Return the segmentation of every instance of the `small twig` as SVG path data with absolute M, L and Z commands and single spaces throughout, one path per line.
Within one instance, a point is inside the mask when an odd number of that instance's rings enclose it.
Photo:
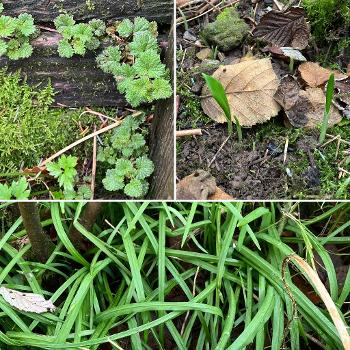
M 39 166 L 43 166 L 50 162 L 54 159 L 58 157 L 63 154 L 69 150 L 82 143 L 96 136 L 111 130 L 119 126 L 122 122 L 123 121 L 119 121 L 115 123 L 95 132 L 71 144 L 53 155 L 42 162 Z
M 216 159 L 218 155 L 223 148 L 224 147 L 231 136 L 230 134 L 222 144 L 219 149 L 216 153 L 215 155 L 211 161 L 208 166 L 208 170 L 210 168 L 213 163 Z
M 288 136 L 287 136 L 284 149 L 284 153 L 283 164 L 285 164 L 287 160 L 287 156 L 289 143 L 289 139 Z
M 197 136 L 201 136 L 202 134 L 202 130 L 200 129 L 191 129 L 189 130 L 184 130 L 176 131 L 176 135 L 177 139 L 179 137 L 192 136 L 196 135 Z
M 91 189 L 91 193 L 92 191 L 91 200 L 93 200 L 94 199 L 95 187 L 96 172 L 97 164 L 97 137 L 95 134 L 93 141 L 93 155 L 92 166 L 92 170 Z M 96 132 L 96 126 L 94 126 L 94 132 Z

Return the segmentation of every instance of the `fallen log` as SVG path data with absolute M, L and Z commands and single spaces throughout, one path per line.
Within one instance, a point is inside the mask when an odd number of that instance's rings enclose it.
M 159 23 L 170 23 L 173 13 L 173 0 L 126 0 L 122 1 L 100 0 L 2 0 L 5 9 L 4 14 L 12 16 L 16 16 L 21 13 L 26 12 L 31 13 L 37 22 L 52 22 L 61 13 L 65 11 L 73 15 L 76 20 L 87 20 L 93 18 L 97 18 L 105 20 L 112 19 L 130 18 L 140 16 L 155 20 Z

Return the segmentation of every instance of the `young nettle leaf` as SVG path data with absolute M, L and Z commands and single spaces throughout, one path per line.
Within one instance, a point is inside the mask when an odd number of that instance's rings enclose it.
M 2 56 L 6 54 L 8 46 L 6 42 L 2 40 L 0 40 L 0 56 Z
M 149 32 L 142 32 L 135 35 L 133 42 L 131 42 L 129 46 L 130 48 L 130 53 L 135 56 L 139 56 L 142 53 L 148 51 L 155 51 L 156 55 L 157 53 L 158 49 L 158 43 L 156 38 Z
M 34 21 L 33 17 L 29 14 L 25 13 L 18 15 L 17 23 L 17 27 L 21 33 L 25 36 L 29 37 L 31 35 L 35 33 L 36 29 L 35 24 L 34 26 Z
M 135 62 L 134 67 L 136 74 L 142 77 L 159 78 L 165 76 L 166 70 L 165 65 L 161 63 L 160 57 L 158 53 L 154 51 L 147 51 L 140 54 Z
M 54 21 L 54 23 L 57 30 L 62 34 L 63 34 L 63 30 L 67 27 L 73 27 L 75 24 L 76 23 L 72 16 L 67 14 L 60 14 Z
M 125 19 L 117 25 L 117 31 L 120 36 L 124 38 L 127 38 L 133 34 L 134 29 L 134 25 L 130 19 Z
M 135 174 L 135 169 L 132 162 L 128 159 L 118 159 L 115 164 L 116 175 L 122 177 L 129 177 L 133 175 L 134 172 Z
M 59 43 L 58 48 L 58 52 L 60 57 L 71 58 L 74 54 L 74 50 L 73 48 L 68 41 L 69 40 L 61 40 Z
M 11 200 L 12 196 L 12 192 L 11 187 L 10 187 L 6 184 L 0 184 L 0 199 L 3 200 Z
M 65 191 L 70 191 L 74 190 L 74 182 L 77 172 L 75 168 L 77 164 L 77 157 L 72 156 L 68 156 L 62 155 L 59 159 L 57 163 L 53 162 L 47 164 L 47 170 L 49 171 L 50 175 L 58 179 L 60 187 L 63 187 Z
M 24 200 L 28 199 L 30 195 L 30 191 L 28 188 L 28 183 L 25 178 L 24 176 L 17 181 L 12 181 L 12 183 L 10 186 L 7 184 L 0 184 L 0 199 L 3 200 L 10 200 L 13 198 L 20 200 Z
M 118 171 L 115 169 L 110 169 L 106 171 L 106 176 L 102 181 L 102 182 L 106 190 L 111 191 L 117 191 L 123 189 L 125 185 L 124 182 L 124 177 L 118 175 Z
M 147 156 L 144 156 L 137 158 L 135 162 L 136 170 L 137 168 L 136 178 L 140 180 L 143 180 L 151 176 L 154 171 L 154 164 Z
M 119 48 L 120 47 L 116 47 L 110 46 L 103 51 L 103 53 L 98 56 L 96 60 L 97 62 L 98 67 L 102 69 L 105 73 L 109 73 L 114 75 L 118 75 L 119 72 L 121 67 L 121 52 Z
M 0 36 L 1 38 L 5 38 L 9 37 L 13 35 L 16 29 L 17 25 L 15 18 L 14 18 L 7 16 L 2 15 L 1 17 L 0 15 Z

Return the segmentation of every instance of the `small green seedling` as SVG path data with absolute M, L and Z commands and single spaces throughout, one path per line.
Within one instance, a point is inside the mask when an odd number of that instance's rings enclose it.
M 328 124 L 330 116 L 332 102 L 334 94 L 335 80 L 334 74 L 332 73 L 328 81 L 326 95 L 326 102 L 323 120 L 321 128 L 321 131 L 319 139 L 319 143 L 322 144 L 324 143 L 328 126 Z
M 47 164 L 47 169 L 50 175 L 59 180 L 59 186 L 64 188 L 65 191 L 73 191 L 74 189 L 75 178 L 77 174 L 77 170 L 75 168 L 77 164 L 77 157 L 71 156 L 62 155 L 57 162 L 51 162 Z
M 28 182 L 27 182 L 25 177 L 21 177 L 18 181 L 13 181 L 11 185 L 12 186 L 10 186 L 6 184 L 0 184 L 0 200 L 12 200 L 10 199 L 24 200 L 28 199 L 30 195 L 30 191 L 28 188 Z
M 30 39 L 37 33 L 37 30 L 32 15 L 26 13 L 22 13 L 17 17 L 12 17 L 4 15 L 0 15 L 0 57 L 5 55 L 12 60 L 16 60 L 30 57 L 33 52 L 33 48 L 30 43 Z M 0 2 L 0 14 L 3 10 L 3 6 Z
M 225 90 L 221 82 L 213 77 L 206 74 L 202 74 L 210 91 L 213 97 L 222 109 L 224 113 L 227 120 L 228 126 L 228 132 L 230 136 L 233 131 L 232 120 L 232 116 L 230 107 Z M 236 116 L 234 116 L 237 132 L 239 142 L 242 142 L 243 137 L 242 136 L 242 130 L 239 121 Z

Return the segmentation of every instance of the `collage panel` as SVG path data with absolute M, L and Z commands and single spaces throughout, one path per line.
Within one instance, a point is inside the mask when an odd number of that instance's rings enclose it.
M 177 191 L 179 199 L 197 200 L 216 199 L 247 200 L 274 200 L 278 199 L 323 200 L 349 199 L 350 185 L 350 125 L 349 102 L 350 90 L 349 1 L 338 0 L 246 1 L 229 0 L 197 1 L 178 0 L 176 13 L 177 33 L 177 92 L 178 100 L 176 134 L 177 138 Z
M 175 3 L 171 0 L 155 1 L 66 0 L 62 1 L 0 0 L 0 200 L 83 200 L 174 199 L 174 154 L 173 36 L 172 23 Z
M 74 202 L 27 202 L 1 204 L 0 210 L 3 234 L 0 240 L 0 346 L 1 350 L 72 349 L 107 350 L 174 349 L 274 349 L 328 349 L 332 350 L 349 349 L 350 287 L 350 238 L 349 203 L 247 202 L 194 202 L 151 202 L 90 202 L 85 204 Z

